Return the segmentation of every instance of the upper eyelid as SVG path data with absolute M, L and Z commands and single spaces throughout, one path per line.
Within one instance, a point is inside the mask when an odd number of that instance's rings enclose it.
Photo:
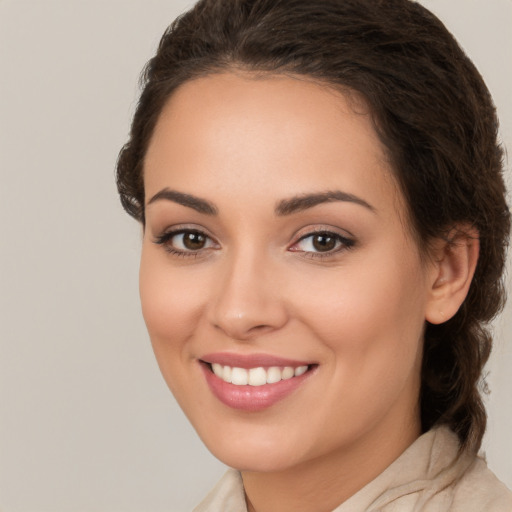
M 337 241 L 346 246 L 350 246 L 354 245 L 355 241 L 351 238 L 342 235 L 331 231 L 316 231 L 318 232 L 313 232 L 300 237 L 289 246 L 293 247 L 297 245 L 301 242 L 307 239 L 316 235 L 321 235 L 323 234 L 332 236 L 337 239 Z
M 345 239 L 355 240 L 355 236 L 352 233 L 345 229 L 337 228 L 333 226 L 325 225 L 319 225 L 315 227 L 311 226 L 302 228 L 295 233 L 292 238 L 294 240 L 293 244 L 294 244 L 303 239 L 316 234 L 328 233 L 339 237 Z
M 178 236 L 188 232 L 198 233 L 205 236 L 214 246 L 218 244 L 217 240 L 201 229 L 193 228 L 170 228 L 163 230 L 159 235 L 153 235 L 153 243 L 162 246 L 168 250 L 169 250 L 171 245 L 170 242 L 175 236 Z M 184 250 L 173 247 L 173 251 L 171 252 L 187 255 L 197 254 L 202 251 L 207 249 L 211 249 L 213 247 L 206 247 L 195 250 Z
M 345 229 L 337 228 L 333 226 L 325 225 L 310 226 L 304 227 L 296 231 L 291 237 L 292 241 L 287 244 L 288 248 L 311 236 L 319 234 L 330 234 L 342 240 L 355 242 L 355 236 Z M 220 244 L 216 237 L 211 234 L 206 228 L 194 225 L 179 224 L 165 228 L 157 234 L 153 236 L 155 243 L 166 243 L 161 241 L 165 238 L 167 240 L 177 235 L 189 232 L 194 232 L 199 233 L 205 236 L 216 244 Z
M 170 235 L 175 235 L 187 232 L 195 232 L 200 233 L 215 241 L 216 241 L 216 237 L 211 234 L 208 230 L 201 226 L 197 226 L 188 224 L 176 224 L 157 231 L 155 235 L 153 232 L 153 238 L 159 238 Z
M 304 239 L 308 238 L 312 236 L 325 234 L 330 235 L 332 235 L 341 239 L 349 239 L 349 237 L 345 235 L 329 230 L 319 230 L 311 232 L 310 232 L 300 236 L 297 240 L 297 242 Z

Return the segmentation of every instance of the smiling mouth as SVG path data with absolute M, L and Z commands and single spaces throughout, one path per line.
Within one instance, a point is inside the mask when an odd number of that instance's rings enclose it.
M 278 367 L 280 366 L 246 368 L 234 367 L 217 363 L 205 363 L 212 373 L 224 382 L 238 386 L 262 386 L 268 384 L 275 384 L 281 381 L 291 379 L 302 375 L 311 370 L 314 365 L 306 365 L 293 367 L 289 366 Z
M 319 365 L 315 363 L 305 364 L 301 361 L 295 361 L 263 355 L 253 355 L 249 357 L 229 354 L 213 354 L 199 360 L 207 384 L 210 390 L 219 401 L 231 408 L 250 413 L 259 412 L 271 407 L 294 393 L 305 384 L 316 371 Z

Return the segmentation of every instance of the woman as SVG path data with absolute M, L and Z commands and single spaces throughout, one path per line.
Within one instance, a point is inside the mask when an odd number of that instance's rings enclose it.
M 215 456 L 232 468 L 196 511 L 433 511 L 512 510 L 512 496 L 476 455 L 485 429 L 485 414 L 478 385 L 492 343 L 486 326 L 503 304 L 502 275 L 510 225 L 502 176 L 502 154 L 496 140 L 497 122 L 492 101 L 481 77 L 440 22 L 421 6 L 408 0 L 379 1 L 361 0 L 204 0 L 170 26 L 145 71 L 143 92 L 133 121 L 130 140 L 121 151 L 118 163 L 118 186 L 124 208 L 144 227 L 140 280 L 142 309 L 157 359 L 167 383 L 203 441 Z

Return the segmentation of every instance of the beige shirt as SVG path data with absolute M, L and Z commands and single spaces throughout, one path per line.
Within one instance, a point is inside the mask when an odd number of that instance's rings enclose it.
M 428 432 L 415 441 L 406 451 L 375 479 L 338 507 L 332 512 L 512 512 L 512 493 L 491 472 L 482 458 L 466 454 L 458 458 L 458 437 L 445 427 L 439 427 Z M 230 469 L 205 499 L 193 512 L 247 512 L 244 491 L 240 472 Z

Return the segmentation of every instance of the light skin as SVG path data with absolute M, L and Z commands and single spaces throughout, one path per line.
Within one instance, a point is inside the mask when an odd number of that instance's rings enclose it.
M 353 95 L 349 98 L 331 88 L 304 79 L 271 75 L 259 78 L 239 72 L 225 72 L 185 83 L 170 97 L 158 121 L 145 160 L 146 219 L 140 273 L 140 289 L 143 312 L 157 359 L 167 384 L 207 447 L 224 463 L 241 470 L 249 511 L 274 512 L 285 510 L 329 512 L 378 475 L 421 434 L 419 399 L 421 358 L 425 320 L 439 324 L 455 314 L 467 294 L 478 256 L 478 238 L 461 235 L 453 246 L 438 240 L 428 257 L 420 253 L 408 223 L 406 209 L 364 102 Z M 216 352 L 246 355 L 263 354 L 307 362 L 309 371 L 302 383 L 277 403 L 258 411 L 242 410 L 223 404 L 212 392 L 205 379 L 203 356 Z

